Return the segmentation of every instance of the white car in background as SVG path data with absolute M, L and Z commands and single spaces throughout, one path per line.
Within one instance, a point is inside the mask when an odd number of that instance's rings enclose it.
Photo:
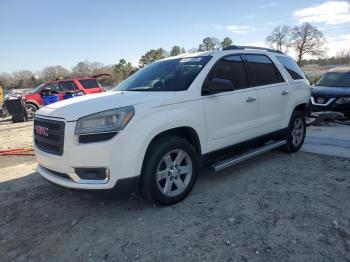
M 161 60 L 153 63 L 140 70 L 121 83 L 111 92 L 70 99 L 44 107 L 36 112 L 34 123 L 34 146 L 38 165 L 37 170 L 46 179 L 56 184 L 69 188 L 92 190 L 102 190 L 113 189 L 123 192 L 134 190 L 140 190 L 149 198 L 160 204 L 172 204 L 185 198 L 194 186 L 200 166 L 209 164 L 217 171 L 274 148 L 284 146 L 288 152 L 298 151 L 303 143 L 306 131 L 305 114 L 310 98 L 310 87 L 301 70 L 289 56 L 275 50 L 251 47 L 230 46 L 224 50 L 182 55 Z

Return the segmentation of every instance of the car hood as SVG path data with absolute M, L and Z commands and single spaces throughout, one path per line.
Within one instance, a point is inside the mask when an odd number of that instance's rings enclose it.
M 75 121 L 84 116 L 112 109 L 130 106 L 134 106 L 143 103 L 153 101 L 156 105 L 161 103 L 165 98 L 173 96 L 173 92 L 140 92 L 136 91 L 124 92 L 125 91 L 117 92 L 113 91 L 104 93 L 87 95 L 73 98 L 54 103 L 41 108 L 36 112 L 35 116 L 41 116 L 58 118 L 62 118 L 68 121 Z
M 311 95 L 315 97 L 333 98 L 337 98 L 346 96 L 350 96 L 350 87 L 335 87 L 319 86 L 315 86 L 312 91 Z

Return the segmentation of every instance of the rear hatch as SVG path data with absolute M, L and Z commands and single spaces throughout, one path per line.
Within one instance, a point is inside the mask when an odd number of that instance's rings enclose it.
M 83 88 L 85 93 L 88 94 L 99 93 L 103 91 L 103 90 L 97 80 L 98 79 L 92 78 L 85 78 L 87 79 L 82 79 L 78 80 L 80 84 Z

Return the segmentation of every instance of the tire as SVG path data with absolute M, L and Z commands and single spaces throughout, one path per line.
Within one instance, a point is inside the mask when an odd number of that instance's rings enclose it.
M 33 118 L 34 114 L 38 109 L 34 104 L 30 103 L 26 103 L 27 113 L 28 111 L 28 117 L 29 119 Z
M 151 143 L 145 158 L 142 173 L 141 187 L 144 195 L 152 201 L 162 205 L 170 205 L 178 202 L 184 199 L 189 194 L 193 187 L 197 177 L 198 169 L 198 157 L 196 152 L 192 145 L 186 140 L 178 137 L 170 136 L 158 139 Z
M 303 144 L 305 139 L 306 133 L 306 128 L 305 113 L 301 111 L 294 111 L 290 120 L 290 122 L 288 128 L 286 140 L 287 142 L 285 148 L 286 152 L 291 153 L 293 153 L 299 151 Z

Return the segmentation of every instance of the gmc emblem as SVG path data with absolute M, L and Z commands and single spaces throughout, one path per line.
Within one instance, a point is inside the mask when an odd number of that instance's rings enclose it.
M 48 131 L 50 130 L 46 127 L 38 126 L 39 125 L 35 126 L 35 130 L 36 134 L 48 137 L 49 135 Z

